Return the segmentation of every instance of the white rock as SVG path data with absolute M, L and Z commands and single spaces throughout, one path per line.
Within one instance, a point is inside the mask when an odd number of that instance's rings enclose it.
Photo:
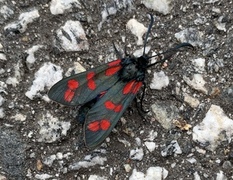
M 230 142 L 232 137 L 233 131 L 233 120 L 227 117 L 224 113 L 220 106 L 212 105 L 211 106 L 205 117 L 201 123 L 193 128 L 193 140 L 203 144 L 203 145 L 208 144 L 210 145 L 206 147 L 209 150 L 214 151 L 216 147 L 220 144 L 220 141 L 228 140 Z M 222 132 L 225 132 L 226 136 L 225 140 L 225 136 L 221 135 Z
M 20 70 L 21 72 L 21 66 L 19 62 L 18 63 L 17 62 L 15 66 L 14 64 L 14 76 L 10 77 L 8 77 L 8 80 L 7 78 L 6 83 L 12 85 L 14 87 L 16 87 L 19 83 L 21 80 L 21 75 Z
M 73 8 L 71 7 L 76 7 L 81 8 L 80 2 L 77 0 L 52 0 L 50 6 L 50 12 L 54 15 L 62 14 L 66 11 L 69 11 Z
M 103 176 L 93 175 L 89 175 L 91 176 L 87 179 L 90 180 L 108 180 L 108 178 Z
M 33 131 L 29 131 L 27 136 L 30 138 L 32 138 L 34 133 Z
M 2 44 L 0 42 L 0 61 L 6 61 L 7 59 L 5 54 L 4 53 L 4 49 Z M 1 73 L 0 72 L 0 74 L 1 74 Z
M 0 52 L 0 60 L 2 60 L 6 61 L 7 60 L 6 55 L 2 52 Z
M 179 118 L 179 113 L 178 115 L 179 110 L 178 109 L 175 105 L 171 104 L 169 105 L 171 106 L 167 106 L 167 104 L 163 104 L 163 102 L 155 102 L 151 107 L 152 111 L 154 115 L 154 118 L 161 124 L 163 128 L 168 129 L 170 129 L 173 125 L 173 120 Z
M 45 63 L 35 74 L 35 78 L 33 82 L 33 84 L 30 88 L 25 94 L 28 98 L 32 100 L 34 97 L 39 96 L 39 97 L 43 95 L 40 94 L 40 92 L 43 92 L 46 87 L 49 88 L 57 82 L 62 79 L 62 73 L 63 71 L 60 66 L 57 66 L 49 62 L 50 63 Z
M 1 174 L 0 175 L 0 180 L 7 180 L 7 177 Z
M 142 37 L 144 34 L 145 33 L 146 33 L 148 29 L 141 23 L 140 23 L 135 19 L 131 19 L 127 22 L 126 27 L 126 28 L 130 30 L 132 33 L 133 34 L 138 37 L 137 45 L 141 45 L 143 44 L 143 40 Z
M 222 173 L 224 172 L 220 170 L 219 174 L 218 172 L 217 175 L 216 180 L 227 180 L 228 178 Z
M 167 77 L 163 71 L 159 71 L 161 72 L 156 72 L 155 71 L 154 76 L 150 85 L 150 88 L 153 89 L 160 90 L 165 87 L 167 87 L 169 83 L 169 80 L 168 75 Z
M 131 168 L 130 164 L 125 164 L 124 167 L 126 172 L 130 172 L 132 168 Z
M 204 33 L 197 30 L 198 29 L 192 28 L 188 28 L 186 29 L 185 29 L 177 33 L 175 33 L 175 37 L 181 42 L 188 42 L 194 46 L 202 46 L 203 44 L 203 39 Z
M 7 32 L 13 32 L 17 30 L 18 31 L 21 33 L 25 32 L 28 24 L 31 23 L 40 16 L 38 11 L 39 10 L 35 9 L 28 12 L 25 12 L 23 13 L 19 16 L 18 21 L 11 23 L 4 27 L 4 30 Z
M 9 94 L 4 90 L 7 89 L 7 84 L 5 82 L 1 81 L 0 82 L 0 94 L 2 92 L 6 94 Z
M 212 11 L 218 14 L 222 13 L 221 12 L 221 9 L 216 7 L 214 7 L 213 6 Z
M 135 57 L 139 57 L 143 55 L 144 48 L 142 48 L 140 49 L 135 51 L 133 54 Z M 148 54 L 149 50 L 150 52 L 151 46 L 146 46 L 145 50 L 145 54 Z
M 204 3 L 208 4 L 213 4 L 220 1 L 221 0 L 209 0 Z
M 104 9 L 101 13 L 102 17 L 102 21 L 98 24 L 98 30 L 100 31 L 104 22 L 106 21 L 108 16 L 111 15 L 113 15 L 117 13 L 117 11 L 116 7 L 111 7 Z
M 176 164 L 177 163 L 172 163 L 171 166 L 171 168 L 175 168 Z
M 51 167 L 55 159 L 56 159 L 56 155 L 54 154 L 49 156 L 45 158 L 44 157 L 43 163 L 48 166 Z
M 206 82 L 203 78 L 201 74 L 195 74 L 194 73 L 193 78 L 191 81 L 188 77 L 184 76 L 183 77 L 184 81 L 191 87 L 194 89 L 199 91 L 205 94 L 209 93 L 208 92 L 208 90 L 203 86 L 207 83 Z
M 129 176 L 129 180 L 144 180 L 145 178 L 145 174 L 141 172 L 139 172 L 135 169 L 133 169 L 133 171 L 130 177 Z
M 201 180 L 200 176 L 199 176 L 198 172 L 194 172 L 194 180 Z
M 147 148 L 150 152 L 153 152 L 155 150 L 156 144 L 153 142 L 147 142 L 149 141 L 145 142 L 145 144 Z
M 145 180 L 161 180 L 166 179 L 167 175 L 168 177 L 168 171 L 164 168 L 160 167 L 156 166 L 158 167 L 152 167 L 148 168 L 148 171 L 147 169 Z
M 198 59 L 194 59 L 192 60 L 192 64 L 193 64 L 196 71 L 200 73 L 201 73 L 205 71 L 205 59 L 203 58 L 196 58 Z
M 3 108 L 0 108 L 0 118 L 4 118 L 5 115 L 4 110 Z
M 102 10 L 101 15 L 102 16 L 102 20 L 98 25 L 98 30 L 100 31 L 104 22 L 107 20 L 108 16 L 116 14 L 118 11 L 122 11 L 124 9 L 131 10 L 133 6 L 133 0 L 125 0 L 121 1 L 117 0 L 118 1 L 114 1 L 114 3 L 109 4 L 105 4 L 104 2 L 104 10 Z
M 161 155 L 164 157 L 172 155 L 173 153 L 176 154 L 182 154 L 182 151 L 177 141 L 178 140 L 172 140 L 169 145 L 166 146 L 165 149 L 164 148 L 161 152 Z
M 104 140 L 108 143 L 109 143 L 111 139 L 108 137 Z
M 206 150 L 203 149 L 198 147 L 197 145 L 195 148 L 197 152 L 202 154 L 206 154 Z
M 207 18 L 203 16 L 199 16 L 201 17 L 196 17 L 198 18 L 194 20 L 195 25 L 202 25 L 206 24 L 207 20 Z
M 74 62 L 74 64 L 71 69 L 70 67 L 67 72 L 65 74 L 66 77 L 71 76 L 73 72 L 75 74 L 76 74 L 86 71 L 86 69 L 78 62 Z
M 151 130 L 148 135 L 144 140 L 153 141 L 155 141 L 153 140 L 157 137 L 158 133 L 153 130 Z
M 85 32 L 80 22 L 78 21 L 74 21 L 70 20 L 66 22 L 65 25 L 60 28 L 56 31 L 56 37 L 54 41 L 54 45 L 61 51 L 72 52 L 80 51 L 89 49 L 89 44 L 86 37 Z
M 5 71 L 2 67 L 0 70 L 0 75 L 5 73 Z M 0 55 L 1 57 L 1 53 Z M 0 58 L 0 60 L 1 60 L 1 59 Z
M 13 86 L 14 87 L 15 87 L 19 84 L 19 80 L 15 77 L 8 77 L 6 81 L 6 83 Z
M 166 14 L 170 13 L 171 8 L 170 5 L 171 0 L 143 0 L 142 2 L 146 7 L 155 11 L 157 11 L 165 15 L 168 15 Z
M 32 63 L 33 65 L 36 60 L 34 54 L 35 52 L 39 50 L 39 49 L 43 47 L 42 45 L 35 45 L 29 49 L 25 51 L 28 55 L 26 59 L 26 62 L 29 69 L 31 69 Z
M 65 74 L 66 77 L 71 76 L 71 75 L 80 73 L 86 71 L 86 69 L 78 62 L 74 62 L 74 65 L 70 68 L 68 70 Z
M 221 16 L 220 16 L 217 22 L 216 20 L 215 23 L 214 23 L 216 27 L 218 30 L 226 32 L 227 31 L 225 25 L 226 27 L 226 23 L 222 23 L 222 19 L 225 17 Z
M 194 158 L 189 158 L 186 160 L 192 164 L 197 162 L 198 161 Z
M 72 157 L 73 153 L 68 152 L 64 154 L 63 153 L 63 157 L 66 159 L 69 159 L 71 155 Z
M 8 19 L 10 17 L 12 17 L 10 16 L 14 14 L 14 11 L 5 5 L 3 5 L 0 9 L 0 14 L 3 14 L 1 15 L 5 18 L 3 19 Z
M 60 152 L 59 151 L 56 155 L 58 159 L 63 159 L 63 154 Z
M 143 149 L 141 148 L 137 148 L 130 151 L 130 159 L 141 161 L 144 155 Z
M 5 100 L 0 94 L 0 106 L 2 106 L 5 101 Z
M 118 141 L 124 144 L 126 148 L 127 147 L 130 147 L 131 145 L 132 144 L 128 141 L 124 139 L 118 138 Z
M 98 156 L 87 155 L 87 157 L 86 155 L 83 161 L 79 161 L 69 166 L 70 169 L 73 170 L 79 170 L 81 168 L 88 168 L 92 166 L 99 165 L 104 165 L 104 162 L 108 160 L 107 159 L 106 157 L 102 157 Z
M 38 121 L 39 127 L 39 135 L 38 142 L 44 142 L 51 143 L 55 141 L 56 141 L 62 137 L 60 136 L 65 136 L 67 135 L 67 131 L 69 130 L 71 125 L 70 122 L 67 122 L 58 120 L 58 118 L 54 117 L 49 113 L 47 111 L 47 114 L 42 116 L 42 118 Z
M 0 93 L 5 91 L 4 90 L 5 83 L 0 81 Z M 5 116 L 4 109 L 2 107 L 0 107 L 0 118 L 3 118 Z M 5 100 L 0 94 L 0 106 L 1 106 L 2 106 L 5 101 Z
M 133 171 L 130 177 L 129 176 L 129 180 L 161 180 L 165 179 L 168 175 L 168 171 L 164 168 L 160 167 L 156 166 L 158 167 L 152 167 L 148 168 L 146 174 L 142 173 L 144 172 L 138 172 L 135 168 Z
M 195 108 L 199 106 L 200 102 L 198 99 L 194 98 L 186 93 L 183 93 L 184 99 L 185 102 L 189 104 L 192 108 Z
M 54 177 L 52 175 L 46 174 L 37 174 L 36 173 L 35 178 L 40 180 L 44 180 Z
M 135 139 L 137 146 L 141 146 L 142 143 L 140 138 L 138 137 L 135 138 Z
M 15 119 L 17 121 L 25 121 L 27 116 L 21 113 L 17 113 L 16 115 L 12 116 L 12 119 Z

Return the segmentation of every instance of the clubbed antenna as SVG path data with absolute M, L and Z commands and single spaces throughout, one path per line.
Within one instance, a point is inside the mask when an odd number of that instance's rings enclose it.
M 171 48 L 164 52 L 156 54 L 156 55 L 149 57 L 147 58 L 151 59 L 150 58 L 162 55 L 165 55 L 164 58 L 159 61 L 156 62 L 148 65 L 147 68 L 156 65 L 154 64 L 162 63 L 166 62 L 164 61 L 168 59 L 180 49 L 180 48 L 184 47 L 188 47 L 195 48 L 189 43 L 185 43 L 187 42 L 183 43 L 182 43 L 172 48 Z
M 148 27 L 148 32 L 147 30 L 146 36 L 144 40 L 144 44 L 143 57 L 145 54 L 145 50 L 147 42 L 148 37 L 151 31 L 152 25 L 153 27 L 154 19 L 152 15 L 153 14 L 149 14 L 151 19 L 150 23 Z

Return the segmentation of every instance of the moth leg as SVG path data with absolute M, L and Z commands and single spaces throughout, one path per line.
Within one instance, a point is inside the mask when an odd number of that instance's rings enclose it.
M 149 111 L 150 110 L 145 110 L 143 107 L 143 101 L 145 94 L 146 87 L 146 83 L 144 81 L 143 84 L 143 90 L 142 95 L 140 99 L 140 107 L 142 112 L 144 113 L 148 113 Z
M 136 108 L 140 117 L 144 120 L 146 120 L 145 115 L 145 111 L 144 113 L 139 105 L 140 101 L 136 96 L 134 99 L 136 106 Z
M 149 112 L 149 110 L 145 110 L 143 107 L 143 101 L 145 93 L 146 87 L 146 85 L 144 81 L 143 83 L 143 91 L 141 96 L 140 99 L 136 97 L 134 99 L 136 106 L 136 107 L 138 111 L 138 113 L 141 117 L 141 118 L 146 120 L 145 115 L 145 114 Z
M 118 59 L 123 59 L 123 55 L 122 54 L 116 47 L 115 43 L 113 42 L 112 42 L 116 55 Z

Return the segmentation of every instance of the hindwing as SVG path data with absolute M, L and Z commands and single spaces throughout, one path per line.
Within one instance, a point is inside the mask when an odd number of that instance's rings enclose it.
M 109 134 L 115 126 L 122 115 L 135 97 L 135 96 L 142 85 L 142 82 L 138 82 L 133 80 L 128 82 L 119 81 L 106 92 L 94 105 L 88 112 L 85 117 L 84 132 L 84 139 L 86 146 L 92 148 L 100 144 Z

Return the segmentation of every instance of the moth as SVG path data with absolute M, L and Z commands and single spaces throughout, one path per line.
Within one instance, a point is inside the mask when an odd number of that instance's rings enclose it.
M 189 46 L 187 47 L 192 47 L 192 45 L 188 43 L 182 43 L 162 53 L 155 55 L 156 56 L 165 56 L 155 63 L 150 63 L 150 59 L 155 56 L 148 56 L 145 52 L 148 37 L 151 31 L 152 26 L 154 22 L 154 17 L 150 15 L 151 20 L 144 41 L 144 46 L 143 55 L 139 57 L 135 57 L 131 55 L 127 55 L 123 58 L 120 58 L 111 62 L 107 63 L 78 74 L 72 75 L 63 79 L 52 86 L 48 93 L 49 98 L 58 103 L 69 106 L 80 106 L 78 118 L 84 121 L 83 130 L 84 128 L 84 139 L 85 145 L 89 148 L 94 148 L 103 142 L 115 126 L 127 108 L 136 96 L 144 84 L 144 80 L 146 76 L 146 72 L 148 68 L 157 64 L 165 62 L 165 60 L 169 59 L 179 48 Z

